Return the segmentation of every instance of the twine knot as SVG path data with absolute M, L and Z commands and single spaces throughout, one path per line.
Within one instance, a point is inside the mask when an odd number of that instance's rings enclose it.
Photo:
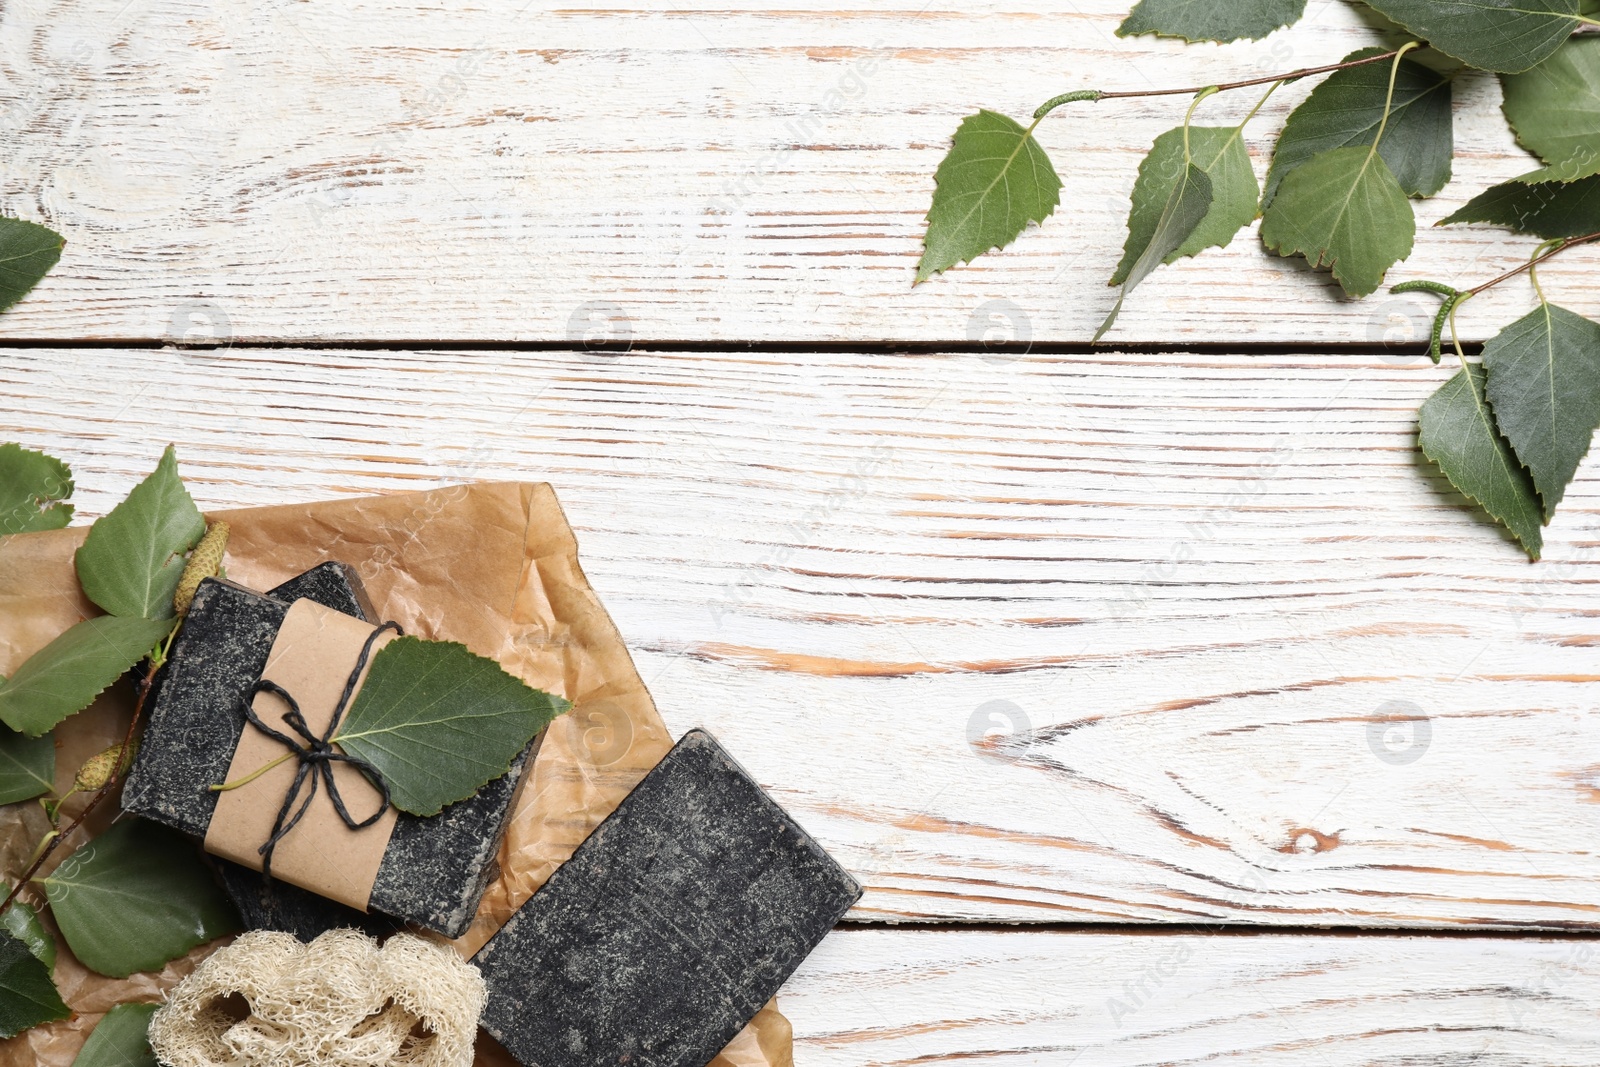
M 318 737 L 310 728 L 294 696 L 281 686 L 263 677 L 255 683 L 242 700 L 247 721 L 264 734 L 288 748 L 298 764 L 295 777 L 284 797 L 267 841 L 257 851 L 262 857 L 262 874 L 271 879 L 271 860 L 277 844 L 300 822 L 314 800 L 321 780 L 341 820 L 353 831 L 366 828 L 377 822 L 391 806 L 390 791 L 377 768 L 367 761 L 337 750 L 332 740 L 358 684 L 377 638 L 385 632 L 404 633 L 398 623 L 384 622 L 367 637 L 323 734 Z M 333 771 L 334 763 L 347 763 L 359 769 L 379 792 L 382 802 L 370 817 L 358 821 L 350 813 L 339 790 Z M 255 694 L 269 692 L 284 701 L 289 708 L 282 718 L 304 743 L 266 723 L 252 707 Z M 308 778 L 311 785 L 296 809 L 295 805 Z

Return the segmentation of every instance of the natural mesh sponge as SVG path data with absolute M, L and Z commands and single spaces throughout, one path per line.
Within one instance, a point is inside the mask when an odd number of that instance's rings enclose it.
M 154 1016 L 148 1033 L 154 1053 L 168 1067 L 381 1067 L 469 1067 L 486 990 L 478 969 L 448 949 L 405 933 L 393 936 L 383 945 L 351 928 L 331 930 L 306 945 L 288 933 L 252 930 L 210 956 L 171 992 L 167 1004 Z

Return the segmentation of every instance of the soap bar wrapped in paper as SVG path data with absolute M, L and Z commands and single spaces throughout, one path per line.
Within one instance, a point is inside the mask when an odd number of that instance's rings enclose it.
M 338 650 L 348 653 L 373 626 L 300 599 L 293 606 L 222 580 L 203 582 L 177 641 L 150 714 L 144 742 L 124 792 L 123 807 L 207 840 L 208 847 L 235 861 L 247 861 L 264 844 L 285 794 L 284 783 L 255 790 L 255 783 L 230 793 L 222 808 L 212 786 L 227 781 L 241 742 L 254 746 L 262 740 L 245 715 L 245 701 L 265 670 L 286 621 L 296 616 L 299 656 L 287 645 L 281 663 L 302 663 L 332 631 L 346 635 Z M 387 827 L 350 831 L 324 820 L 297 827 L 278 841 L 276 874 L 354 907 L 378 911 L 455 938 L 469 926 L 484 888 L 531 744 L 504 775 L 482 787 L 476 794 L 426 819 L 389 812 Z M 249 827 L 213 826 L 215 816 L 230 809 L 257 817 Z M 347 806 L 368 813 L 375 806 L 371 796 L 351 797 Z M 350 671 L 335 655 L 321 670 Z M 354 785 L 362 773 L 350 767 L 339 779 Z M 280 768 L 291 780 L 296 774 L 292 761 Z M 380 848 L 370 830 L 387 830 Z M 262 693 L 256 700 L 269 703 L 278 698 Z

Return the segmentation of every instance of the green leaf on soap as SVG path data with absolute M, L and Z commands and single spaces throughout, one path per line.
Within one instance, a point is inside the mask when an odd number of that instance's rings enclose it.
M 1505 226 L 1515 231 L 1552 239 L 1581 236 L 1600 230 L 1600 174 L 1571 181 L 1527 181 L 1547 174 L 1548 168 L 1490 188 L 1438 223 L 1442 225 L 1476 222 Z
M 0 721 L 31 738 L 38 738 L 66 718 L 87 707 L 103 691 L 151 651 L 169 634 L 175 621 L 102 616 L 76 624 L 25 661 L 15 674 L 0 684 Z
M 1382 125 L 1392 63 L 1378 62 L 1334 72 L 1290 115 L 1275 148 L 1262 203 L 1270 204 L 1283 177 L 1318 153 L 1341 147 L 1370 146 Z M 1435 195 L 1450 179 L 1452 150 L 1451 80 L 1411 60 L 1402 60 L 1396 73 L 1392 108 L 1378 151 L 1408 196 L 1425 197 Z M 1374 47 L 1358 50 L 1345 57 L 1345 63 L 1381 54 L 1386 50 Z
M 66 526 L 73 515 L 73 505 L 62 503 L 72 494 L 74 486 L 70 470 L 66 464 L 43 453 L 24 449 L 17 443 L 0 444 L 0 535 L 56 529 Z
M 1047 157 L 1028 129 L 996 112 L 984 110 L 961 121 L 948 153 L 935 173 L 936 190 L 928 213 L 924 252 L 918 265 L 917 282 L 1011 242 L 1031 222 L 1042 222 L 1057 208 L 1061 183 Z
M 0 312 L 7 310 L 29 292 L 58 262 L 65 242 L 61 235 L 43 226 L 16 219 L 0 218 Z
M 1517 141 L 1551 165 L 1578 159 L 1594 162 L 1600 170 L 1600 36 L 1587 35 L 1570 39 L 1543 63 L 1523 73 L 1502 75 L 1504 114 L 1516 133 Z
M 0 927 L 27 945 L 30 951 L 46 968 L 53 969 L 56 961 L 56 946 L 53 938 L 42 924 L 35 909 L 27 904 L 15 901 L 4 913 L 0 913 Z
M 41 1023 L 68 1018 L 72 1012 L 61 999 L 52 979 L 51 968 L 41 961 L 26 942 L 8 932 L 0 931 L 0 1039 L 8 1038 Z
M 1193 163 L 1206 173 L 1211 185 L 1211 204 L 1185 240 L 1161 260 L 1167 264 L 1210 247 L 1226 246 L 1239 229 L 1254 220 L 1259 189 L 1239 127 L 1190 127 L 1190 153 Z M 1109 284 L 1123 285 L 1140 256 L 1149 248 L 1175 184 L 1186 171 L 1182 126 L 1161 134 L 1141 164 L 1133 191 L 1124 254 Z
M 1422 406 L 1419 417 L 1419 443 L 1425 455 L 1440 468 L 1456 489 L 1479 504 L 1517 538 L 1531 559 L 1537 560 L 1542 552 L 1541 505 L 1531 478 L 1497 427 L 1485 391 L 1482 365 L 1470 364 L 1440 387 Z
M 1304 14 L 1307 0 L 1140 0 L 1115 32 L 1122 37 L 1150 34 L 1182 38 L 1191 42 L 1206 41 L 1229 42 L 1241 39 L 1256 40 L 1299 20 Z
M 0 804 L 11 804 L 45 794 L 53 787 L 55 768 L 55 748 L 53 738 L 48 735 L 32 738 L 5 726 L 0 726 Z M 5 679 L 0 678 L 0 692 L 5 687 Z
M 76 557 L 77 574 L 84 591 L 95 603 L 112 615 L 164 620 L 173 614 L 172 600 L 185 563 L 183 556 L 205 533 L 206 523 L 178 475 L 175 450 L 169 445 L 155 471 L 108 514 L 94 523 Z
M 1184 163 L 1180 156 L 1178 178 L 1173 182 L 1142 248 L 1134 249 L 1130 241 L 1129 252 L 1137 251 L 1137 256 L 1127 269 L 1117 301 L 1091 340 L 1098 341 L 1113 327 L 1127 296 L 1158 266 L 1172 256 L 1190 239 L 1207 215 L 1213 200 L 1211 180 L 1204 170 L 1192 162 Z
M 42 882 L 57 925 L 77 960 L 100 974 L 115 977 L 156 969 L 196 947 L 240 928 L 238 917 L 190 841 L 174 831 L 142 819 L 124 819 L 71 855 Z
M 1315 267 L 1328 267 L 1349 296 L 1366 296 L 1379 286 L 1388 267 L 1410 255 L 1416 226 L 1410 202 L 1380 154 L 1368 147 L 1352 146 L 1321 152 L 1288 173 L 1263 217 L 1261 236 L 1267 247 L 1283 256 L 1302 255 Z
M 541 729 L 571 706 L 567 700 L 533 688 L 506 672 L 496 661 L 476 655 L 460 644 L 400 637 L 375 653 L 369 672 L 334 740 L 347 753 L 372 763 L 387 784 L 395 807 L 415 815 L 436 815 L 443 807 L 471 796 L 484 784 L 506 773 L 512 761 Z
M 1538 64 L 1554 53 L 1578 26 L 1579 0 L 1367 0 L 1368 6 L 1410 31 L 1439 51 L 1479 69 L 1504 73 L 1522 72 Z
M 96 1026 L 73 1062 L 72 1067 L 160 1067 L 150 1046 L 148 1034 L 151 1019 L 161 1005 L 125 1003 L 114 1006 Z
M 1551 518 L 1600 424 L 1600 325 L 1559 306 L 1545 303 L 1504 329 L 1485 345 L 1482 358 L 1487 377 L 1487 394 L 1497 425 L 1532 478 L 1542 502 L 1545 522 Z

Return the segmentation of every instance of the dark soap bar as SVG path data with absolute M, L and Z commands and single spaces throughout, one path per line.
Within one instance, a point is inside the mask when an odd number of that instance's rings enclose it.
M 860 896 L 860 886 L 765 793 L 707 732 L 691 730 L 475 957 L 490 989 L 482 1026 L 528 1067 L 704 1067 L 756 1013 Z
M 268 591 L 265 596 L 291 605 L 297 599 L 308 599 L 329 608 L 375 624 L 379 621 L 354 567 L 339 561 L 329 561 L 303 573 Z
M 279 879 L 267 879 L 259 871 L 219 858 L 213 858 L 224 888 L 237 908 L 247 928 L 289 932 L 306 943 L 330 929 L 352 926 L 380 939 L 404 926 L 400 921 L 374 911 L 364 913 Z M 378 622 L 355 569 L 339 561 L 330 561 L 310 570 L 269 591 L 266 596 L 290 604 L 302 597 L 369 622 Z
M 259 676 L 289 604 L 210 578 L 201 585 L 174 646 L 158 696 L 152 702 L 144 739 L 124 791 L 123 808 L 202 838 L 207 831 L 217 797 L 207 787 L 224 779 L 244 723 L 242 698 Z M 517 786 L 537 743 L 537 738 L 503 777 L 486 785 L 474 796 L 426 819 L 400 813 L 373 888 L 369 908 L 456 938 L 469 926 L 490 876 Z

